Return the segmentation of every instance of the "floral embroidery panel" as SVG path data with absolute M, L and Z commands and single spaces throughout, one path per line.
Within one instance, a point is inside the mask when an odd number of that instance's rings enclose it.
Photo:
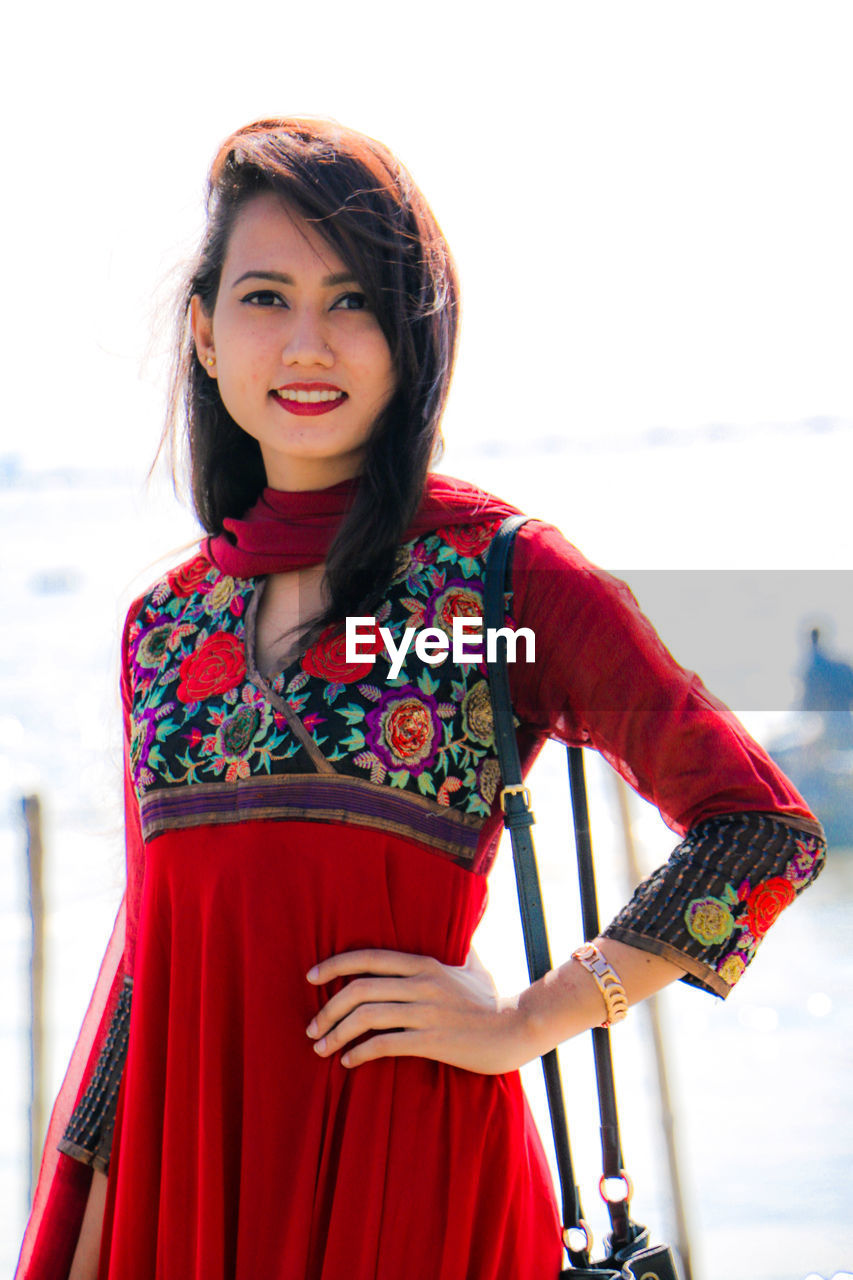
M 246 617 L 257 583 L 225 576 L 201 554 L 168 575 L 146 597 L 130 632 L 131 758 L 135 788 L 140 800 L 151 790 L 282 774 L 315 772 L 304 745 L 293 735 L 287 718 L 249 678 L 246 656 Z M 410 648 L 398 677 L 390 678 L 390 661 L 383 649 L 373 662 L 346 663 L 343 632 L 330 629 L 304 654 L 272 680 L 271 690 L 293 710 L 336 772 L 418 796 L 481 820 L 489 815 L 500 776 L 494 749 L 491 703 L 484 663 L 427 665 Z M 376 619 L 399 641 L 405 628 L 437 627 L 451 637 L 454 616 L 482 617 L 485 558 L 500 521 L 437 531 L 407 543 L 399 552 L 393 582 Z

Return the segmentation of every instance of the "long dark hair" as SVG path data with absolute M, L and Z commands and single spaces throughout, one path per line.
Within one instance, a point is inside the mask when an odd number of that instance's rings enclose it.
M 235 132 L 221 145 L 208 174 L 207 228 L 181 294 L 165 444 L 169 440 L 174 464 L 181 453 L 188 458 L 193 506 L 205 531 L 221 534 L 225 517 L 241 517 L 258 498 L 266 482 L 259 445 L 231 418 L 220 398 L 217 382 L 207 376 L 196 354 L 190 324 L 190 300 L 197 293 L 207 314 L 214 310 L 230 233 L 244 204 L 258 194 L 276 192 L 312 222 L 360 282 L 389 345 L 396 375 L 396 391 L 371 431 L 357 494 L 327 557 L 325 581 L 330 603 L 310 633 L 349 614 L 370 612 L 392 575 L 396 548 L 421 499 L 429 465 L 441 450 L 440 424 L 457 346 L 458 282 L 449 247 L 423 195 L 398 159 L 382 143 L 327 119 L 287 118 L 257 121 Z

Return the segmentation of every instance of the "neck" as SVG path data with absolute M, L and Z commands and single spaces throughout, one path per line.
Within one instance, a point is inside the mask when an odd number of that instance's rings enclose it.
M 363 451 L 359 451 L 358 456 L 348 455 L 344 457 L 326 458 L 290 459 L 285 462 L 264 456 L 264 463 L 268 488 L 281 492 L 313 492 L 328 489 L 345 481 L 355 479 L 362 473 Z

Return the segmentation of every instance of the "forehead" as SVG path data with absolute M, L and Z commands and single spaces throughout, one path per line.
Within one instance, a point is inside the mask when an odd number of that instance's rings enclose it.
M 225 258 L 225 271 L 277 270 L 291 274 L 315 272 L 325 274 L 336 273 L 347 268 L 336 251 L 311 223 L 306 220 L 296 208 L 275 193 L 263 193 L 252 198 L 238 211 L 229 238 Z

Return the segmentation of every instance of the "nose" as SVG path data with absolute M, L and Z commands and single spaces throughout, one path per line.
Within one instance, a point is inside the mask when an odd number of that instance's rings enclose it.
M 334 363 L 334 354 L 328 343 L 324 324 L 321 316 L 312 309 L 306 308 L 293 312 L 286 340 L 282 349 L 282 361 L 287 366 L 319 366 L 329 369 Z

